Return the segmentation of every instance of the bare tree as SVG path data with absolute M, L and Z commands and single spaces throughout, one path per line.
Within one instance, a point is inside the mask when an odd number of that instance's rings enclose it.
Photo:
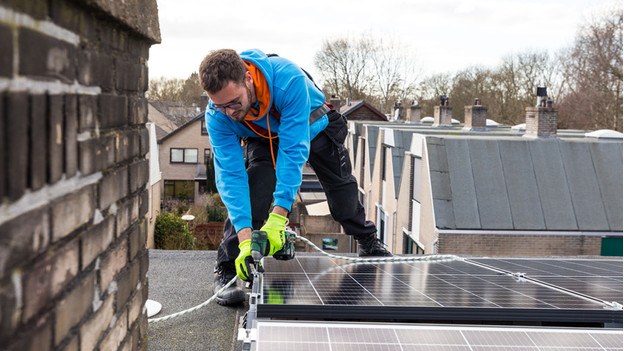
M 158 101 L 162 102 L 169 101 L 174 101 L 179 102 L 181 99 L 181 94 L 182 86 L 184 81 L 182 79 L 174 78 L 173 79 L 161 77 L 162 78 L 150 80 L 149 84 L 149 88 L 146 94 L 147 98 L 152 101 Z
M 421 106 L 422 116 L 433 116 L 434 106 L 440 103 L 439 97 L 442 95 L 449 95 L 452 89 L 452 76 L 448 73 L 440 73 L 428 77 L 420 83 L 418 90 L 418 99 Z
M 321 73 L 321 77 L 324 82 L 324 85 L 330 89 L 331 93 L 351 99 L 365 99 L 370 92 L 371 86 L 371 75 L 367 69 L 370 69 L 370 63 L 373 50 L 373 43 L 367 35 L 363 35 L 357 39 L 345 38 L 324 41 L 322 48 L 315 56 L 315 66 Z
M 380 100 L 380 102 L 383 107 L 381 112 L 391 112 L 391 102 L 398 100 L 404 101 L 415 92 L 417 79 L 416 68 L 414 57 L 410 49 L 406 47 L 395 39 L 382 38 L 374 39 L 377 44 L 373 49 L 371 58 L 374 69 L 375 79 L 375 94 Z
M 182 86 L 181 97 L 181 102 L 188 106 L 199 106 L 201 97 L 203 90 L 199 82 L 199 77 L 197 72 L 194 72 L 185 80 Z
M 556 77 L 555 67 L 556 61 L 545 51 L 533 51 L 529 50 L 504 57 L 501 64 L 493 70 L 488 80 L 487 98 L 481 100 L 488 105 L 488 115 L 506 124 L 517 124 L 525 121 L 525 107 L 535 105 L 535 94 L 537 86 L 544 86 L 549 87 L 550 96 L 555 97 L 560 90 Z
M 489 105 L 496 101 L 492 97 L 492 92 L 490 88 L 492 72 L 486 68 L 480 67 L 472 67 L 465 70 L 458 72 L 452 80 L 452 87 L 450 91 L 451 98 L 450 105 L 455 112 L 454 115 L 456 119 L 463 120 L 463 111 L 465 106 L 474 104 L 474 99 L 479 98 L 483 102 Z
M 147 98 L 152 101 L 167 102 L 177 102 L 187 106 L 194 106 L 199 105 L 201 95 L 203 91 L 199 83 L 197 72 L 193 72 L 187 79 L 171 78 L 162 78 L 154 80 L 150 80 L 148 91 L 146 93 Z
M 566 94 L 563 98 L 560 107 L 560 113 L 566 126 L 574 126 L 585 129 L 611 129 L 622 131 L 622 81 L 623 77 L 622 66 L 622 33 L 623 17 L 621 4 L 601 16 L 590 21 L 580 28 L 574 46 L 561 52 L 561 57 Z

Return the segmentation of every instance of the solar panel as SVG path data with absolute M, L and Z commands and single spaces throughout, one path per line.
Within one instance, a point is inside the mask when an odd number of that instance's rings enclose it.
M 537 280 L 579 293 L 607 302 L 616 302 L 623 305 L 623 266 L 621 260 L 611 259 L 559 259 L 507 258 L 503 259 L 481 258 L 470 260 L 512 273 L 522 273 L 526 276 Z
M 623 350 L 622 330 L 555 328 L 483 327 L 436 325 L 416 325 L 394 324 L 289 322 L 258 321 L 258 335 L 255 346 L 257 351 L 303 350 L 316 351 L 343 350 L 347 351 L 374 350 L 474 350 L 512 350 L 516 351 L 525 350 L 545 351 L 566 350 Z
M 464 320 L 524 322 L 528 321 L 551 322 L 622 323 L 622 313 L 608 308 L 599 302 L 506 274 L 463 260 L 444 262 L 414 262 L 367 264 L 353 264 L 343 260 L 314 256 L 299 256 L 293 260 L 284 262 L 265 258 L 265 270 L 262 283 L 263 301 L 258 306 L 258 317 L 269 317 L 345 319 L 412 320 Z

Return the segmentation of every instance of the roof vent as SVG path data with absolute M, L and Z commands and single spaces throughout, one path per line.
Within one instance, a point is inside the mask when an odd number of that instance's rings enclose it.
M 514 125 L 516 126 L 511 127 L 512 130 L 519 131 L 525 131 L 526 129 L 526 123 L 521 123 L 523 124 Z
M 591 132 L 585 133 L 585 136 L 589 138 L 606 139 L 623 139 L 624 134 L 621 133 L 613 130 L 604 129 Z
M 498 127 L 499 125 L 499 123 L 491 119 L 486 119 L 486 126 L 489 127 Z

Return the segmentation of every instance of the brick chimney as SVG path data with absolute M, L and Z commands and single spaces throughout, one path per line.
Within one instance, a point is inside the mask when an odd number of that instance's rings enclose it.
M 421 107 L 417 104 L 416 100 L 413 105 L 411 105 L 408 111 L 408 115 L 406 119 L 407 121 L 412 122 L 419 122 L 421 117 Z
M 487 111 L 487 107 L 481 105 L 480 99 L 476 98 L 474 105 L 465 106 L 465 116 L 464 129 L 469 130 L 486 130 Z
M 338 98 L 334 96 L 333 95 L 329 102 L 332 106 L 333 106 L 334 110 L 339 112 L 341 107 L 341 100 Z
M 528 137 L 543 138 L 552 138 L 557 136 L 557 117 L 558 109 L 552 107 L 552 100 L 547 97 L 547 91 L 546 87 L 538 87 L 536 95 L 537 97 L 537 103 L 535 107 L 525 107 L 526 117 L 526 131 L 524 136 Z
M 558 109 L 551 107 L 525 107 L 526 115 L 526 131 L 524 136 L 528 137 L 547 138 L 557 136 L 557 119 Z
M 452 108 L 448 106 L 434 106 L 434 121 L 433 126 L 451 126 L 452 124 Z
M 440 106 L 434 106 L 434 121 L 433 126 L 452 126 L 452 109 L 449 105 L 449 99 L 444 94 L 440 98 Z
M 208 104 L 209 100 L 207 93 L 204 91 L 201 96 L 200 99 L 200 111 L 205 111 Z

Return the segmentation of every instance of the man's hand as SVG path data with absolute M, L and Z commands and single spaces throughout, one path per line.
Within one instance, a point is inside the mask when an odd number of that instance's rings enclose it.
M 251 255 L 250 248 L 251 240 L 248 239 L 241 242 L 239 245 L 240 252 L 238 256 L 235 261 L 235 265 L 237 274 L 240 279 L 247 281 L 251 281 L 250 272 L 251 271 L 250 267 L 255 264 Z
M 281 250 L 285 242 L 285 229 L 287 218 L 283 216 L 276 213 L 270 213 L 268 219 L 265 224 L 261 229 L 261 231 L 265 231 L 267 235 L 270 245 L 270 250 L 269 255 L 273 255 L 277 251 Z

